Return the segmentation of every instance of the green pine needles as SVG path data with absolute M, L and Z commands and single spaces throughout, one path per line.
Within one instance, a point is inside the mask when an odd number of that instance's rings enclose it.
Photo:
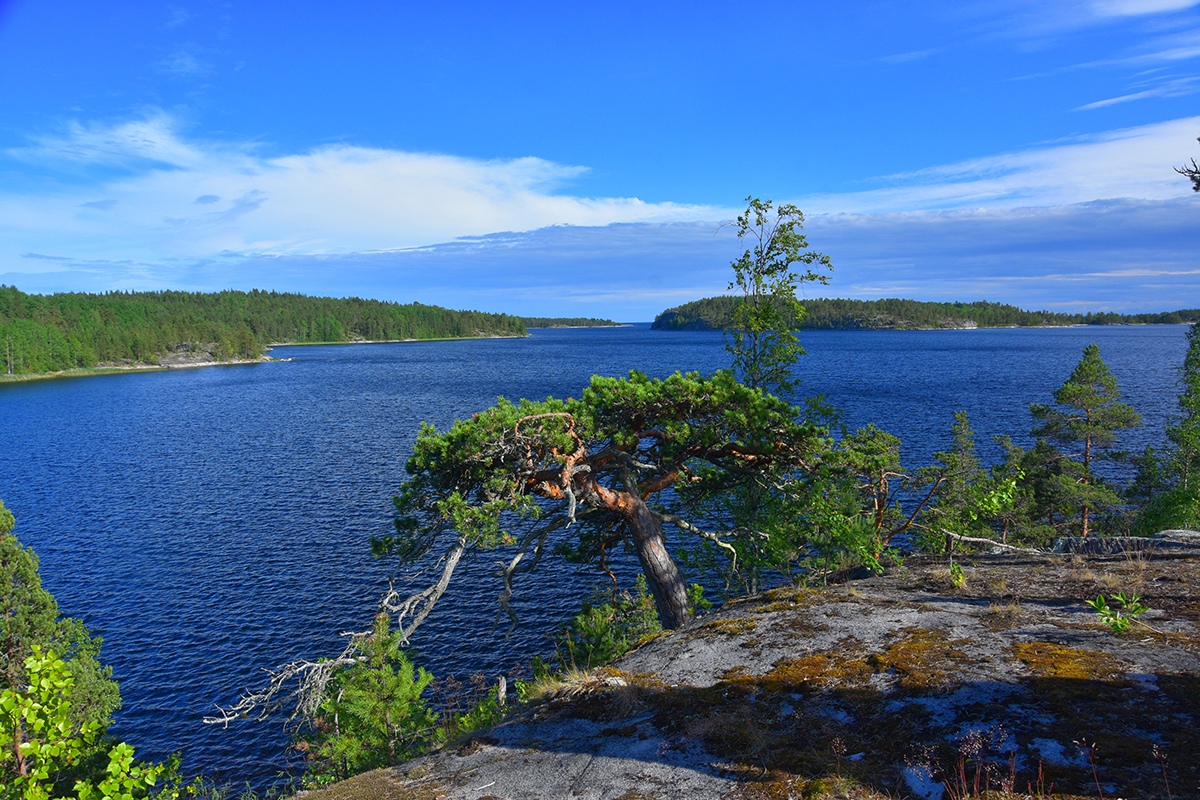
M 420 753 L 438 736 L 438 716 L 423 695 L 434 677 L 425 670 L 414 668 L 401 647 L 403 638 L 399 632 L 390 630 L 388 616 L 381 615 L 376 618 L 372 631 L 357 643 L 357 663 L 336 673 L 327 687 L 326 698 L 309 727 L 298 739 L 297 746 L 309 760 L 306 782 L 313 784 L 328 783 L 372 769 L 397 763 Z

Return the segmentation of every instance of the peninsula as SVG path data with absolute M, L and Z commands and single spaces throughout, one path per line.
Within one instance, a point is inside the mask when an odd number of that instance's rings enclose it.
M 525 336 L 526 322 L 513 315 L 448 309 L 416 302 L 405 304 L 355 298 L 331 298 L 262 291 L 199 293 L 173 291 L 151 292 L 64 293 L 48 295 L 27 294 L 12 286 L 0 286 L 0 381 L 57 373 L 74 374 L 135 368 L 156 368 L 259 361 L 270 345 Z

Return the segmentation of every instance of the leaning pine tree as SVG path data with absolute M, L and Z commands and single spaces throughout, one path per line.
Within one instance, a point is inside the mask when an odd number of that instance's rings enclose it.
M 803 419 L 791 404 L 743 385 L 726 371 L 707 377 L 677 373 L 661 381 L 633 371 L 626 379 L 594 376 L 579 400 L 504 401 L 441 432 L 424 426 L 407 466 L 410 477 L 396 498 L 396 534 L 376 543 L 376 554 L 400 556 L 407 563 L 431 553 L 441 557 L 442 570 L 435 584 L 410 596 L 391 595 L 384 605 L 398 616 L 406 638 L 423 622 L 447 588 L 462 557 L 472 550 L 504 551 L 502 603 L 507 607 L 515 575 L 535 569 L 547 553 L 566 551 L 582 558 L 603 559 L 623 542 L 631 546 L 644 573 L 664 628 L 677 628 L 689 619 L 686 584 L 663 536 L 666 523 L 733 553 L 718 519 L 689 518 L 685 510 L 712 506 L 699 501 L 728 489 L 749 472 L 806 468 L 825 443 L 823 429 Z

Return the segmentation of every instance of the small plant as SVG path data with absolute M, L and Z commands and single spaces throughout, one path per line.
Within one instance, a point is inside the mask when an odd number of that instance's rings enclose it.
M 305 754 L 308 763 L 304 783 L 310 786 L 321 785 L 375 768 L 390 765 L 418 754 L 429 744 L 439 718 L 423 695 L 433 678 L 426 670 L 414 668 L 402 648 L 402 636 L 390 629 L 387 615 L 376 617 L 373 632 L 358 643 L 358 659 L 354 665 L 338 672 L 330 682 L 326 697 L 309 729 L 302 731 L 294 746 Z
M 1161 749 L 1157 743 L 1152 746 L 1152 755 L 1158 761 L 1160 765 L 1168 799 L 1173 800 L 1169 781 L 1167 773 L 1167 755 L 1165 751 Z
M 1103 789 L 1100 783 L 1095 757 L 1095 753 L 1097 749 L 1097 745 L 1095 741 L 1089 743 L 1086 739 L 1082 739 L 1075 742 L 1076 745 L 1085 756 L 1091 770 L 1093 778 L 1100 800 L 1104 800 L 1104 796 Z
M 704 589 L 700 584 L 694 583 L 688 587 L 688 603 L 689 609 L 694 616 L 701 612 L 711 610 L 713 606 L 711 602 L 704 596 Z
M 585 601 L 582 610 L 570 620 L 555 637 L 559 664 L 562 668 L 589 669 L 609 664 L 638 645 L 647 637 L 662 630 L 645 577 L 639 574 L 636 580 L 634 593 L 620 592 L 608 602 Z
M 967 581 L 966 576 L 960 564 L 952 561 L 949 566 L 949 578 L 952 585 L 955 589 L 960 589 L 964 587 Z
M 1110 606 L 1107 598 L 1102 594 L 1098 595 L 1096 599 L 1087 602 L 1095 611 L 1102 621 L 1106 625 L 1115 633 L 1119 634 L 1127 631 L 1140 615 L 1151 609 L 1143 604 L 1138 596 L 1127 594 L 1122 590 L 1111 595 L 1111 598 L 1119 607 Z

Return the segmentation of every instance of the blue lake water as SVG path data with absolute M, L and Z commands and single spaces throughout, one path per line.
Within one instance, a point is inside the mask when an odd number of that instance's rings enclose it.
M 16 516 L 18 536 L 39 552 L 43 580 L 66 614 L 82 617 L 105 641 L 103 655 L 120 681 L 125 704 L 112 731 L 154 759 L 182 749 L 186 771 L 260 785 L 275 778 L 284 764 L 282 722 L 244 723 L 226 731 L 200 722 L 215 704 L 233 702 L 241 688 L 261 684 L 264 668 L 298 657 L 314 658 L 340 652 L 342 631 L 365 630 L 394 566 L 369 557 L 368 538 L 391 530 L 391 501 L 421 420 L 442 426 L 493 403 L 497 397 L 576 396 L 591 374 L 622 375 L 633 367 L 659 377 L 677 370 L 711 371 L 728 365 L 720 333 L 658 332 L 636 326 L 616 329 L 537 330 L 529 339 L 278 348 L 271 355 L 292 360 L 257 365 L 133 374 L 0 386 L 0 497 Z M 948 445 L 953 411 L 967 409 L 985 459 L 999 456 L 989 437 L 1005 433 L 1028 445 L 1030 402 L 1051 402 L 1050 393 L 1066 379 L 1088 343 L 1097 341 L 1127 400 L 1142 413 L 1145 424 L 1118 443 L 1131 451 L 1163 443 L 1163 427 L 1175 411 L 1176 377 L 1185 349 L 1185 326 L 924 332 L 807 332 L 801 337 L 808 350 L 799 367 L 803 394 L 824 393 L 854 428 L 872 421 L 903 439 L 905 465 L 919 467 Z M 505 672 L 547 648 L 546 630 L 578 607 L 580 592 L 602 583 L 594 570 L 552 562 L 538 581 L 516 586 L 524 625 L 509 639 L 491 634 L 496 590 L 451 590 L 416 637 L 419 661 L 438 675 Z M 481 558 L 466 568 L 487 575 L 491 562 Z

